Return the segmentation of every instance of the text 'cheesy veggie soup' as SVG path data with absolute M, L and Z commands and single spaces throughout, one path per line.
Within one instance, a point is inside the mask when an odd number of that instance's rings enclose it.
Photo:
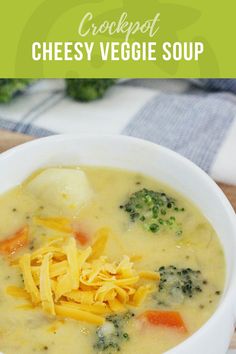
M 188 337 L 206 322 L 216 309 L 224 286 L 225 262 L 223 250 L 215 231 L 198 209 L 182 196 L 171 189 L 148 177 L 122 170 L 96 167 L 62 168 L 57 167 L 38 171 L 21 185 L 0 196 L 0 351 L 6 354 L 28 354 L 34 353 L 69 354 L 125 353 L 160 354 L 173 347 Z

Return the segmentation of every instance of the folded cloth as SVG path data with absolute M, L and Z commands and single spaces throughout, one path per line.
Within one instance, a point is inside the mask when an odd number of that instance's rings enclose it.
M 217 180 L 229 183 L 236 184 L 236 95 L 225 91 L 236 91 L 236 80 L 178 80 L 139 79 L 135 80 L 123 80 L 107 91 L 104 99 L 86 103 L 75 102 L 64 95 L 64 80 L 41 80 L 30 88 L 25 94 L 18 97 L 10 103 L 0 105 L 0 128 L 7 129 L 37 136 L 45 136 L 57 133 L 69 133 L 124 134 L 143 138 L 167 146 L 192 160 Z M 199 86 L 194 88 L 193 83 Z M 209 92 L 210 89 L 215 91 Z
M 232 102 L 225 97 L 225 94 L 207 94 L 203 96 L 182 94 L 162 94 L 155 97 L 146 104 L 136 115 L 125 128 L 122 132 L 124 134 L 138 137 L 158 143 L 180 153 L 194 162 L 207 172 L 211 174 L 215 179 L 236 184 L 236 160 L 235 156 L 236 150 L 236 102 Z
M 236 94 L 236 79 L 193 79 L 192 82 L 196 85 L 207 90 L 212 91 L 226 91 L 231 92 Z

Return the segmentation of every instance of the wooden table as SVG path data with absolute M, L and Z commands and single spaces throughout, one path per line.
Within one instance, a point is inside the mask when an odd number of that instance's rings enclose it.
M 0 152 L 2 152 L 12 147 L 20 144 L 33 139 L 33 137 L 17 133 L 10 132 L 5 130 L 0 130 Z M 236 212 L 236 186 L 229 185 L 222 183 L 217 183 L 224 192 L 232 204 Z M 236 333 L 235 333 L 232 339 L 231 345 L 231 349 L 232 348 L 236 349 Z

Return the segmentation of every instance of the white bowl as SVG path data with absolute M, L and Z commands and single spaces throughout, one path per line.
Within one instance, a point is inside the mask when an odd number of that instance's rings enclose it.
M 0 193 L 5 191 L 20 183 L 34 171 L 42 167 L 56 165 L 80 165 L 78 164 L 118 167 L 143 173 L 166 183 L 184 195 L 196 204 L 211 223 L 220 237 L 225 252 L 227 267 L 227 274 L 225 288 L 220 304 L 211 318 L 195 333 L 182 343 L 167 352 L 169 354 L 221 354 L 226 353 L 234 330 L 236 315 L 236 220 L 234 211 L 227 199 L 219 188 L 208 175 L 190 161 L 163 147 L 139 139 L 122 136 L 99 136 L 77 135 L 58 135 L 29 142 L 14 148 L 0 155 Z

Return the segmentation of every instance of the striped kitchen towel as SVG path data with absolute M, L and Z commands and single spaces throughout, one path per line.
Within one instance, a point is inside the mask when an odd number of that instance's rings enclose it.
M 10 104 L 0 104 L 0 128 L 7 129 L 37 136 L 45 136 L 56 133 L 71 133 L 122 134 L 140 137 L 167 146 L 192 160 L 217 180 L 229 183 L 236 184 L 236 94 L 236 80 L 164 80 L 152 79 L 122 80 L 108 91 L 103 99 L 87 103 L 79 103 L 65 97 L 64 80 L 41 80 L 35 84 L 23 95 L 16 97 Z

